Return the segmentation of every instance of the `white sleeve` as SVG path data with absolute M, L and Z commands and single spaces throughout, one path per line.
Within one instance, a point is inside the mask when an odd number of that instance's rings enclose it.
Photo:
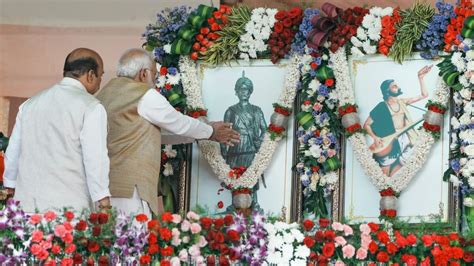
M 154 89 L 150 89 L 140 100 L 137 108 L 139 115 L 151 123 L 161 128 L 162 130 L 162 144 L 170 144 L 189 143 L 196 139 L 209 139 L 212 134 L 213 129 L 210 125 L 188 116 L 184 115 L 176 110 L 174 108 L 166 99 L 164 96 Z M 172 133 L 173 134 L 167 133 L 167 131 Z
M 84 121 L 83 128 L 80 134 L 80 139 L 83 155 L 83 159 L 89 192 L 93 201 L 95 202 L 106 197 L 110 197 L 109 186 L 109 162 L 107 146 L 107 116 L 105 108 L 99 103 L 90 113 L 86 114 Z
M 19 108 L 19 110 L 17 115 L 16 120 L 12 133 L 9 140 L 9 144 L 5 153 L 5 169 L 3 179 L 3 183 L 5 187 L 12 188 L 16 188 L 16 183 L 18 171 L 18 167 L 21 147 L 21 122 L 23 103 Z

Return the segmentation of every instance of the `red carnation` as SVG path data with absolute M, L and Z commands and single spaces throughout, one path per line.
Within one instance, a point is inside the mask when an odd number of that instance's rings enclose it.
M 160 252 L 162 256 L 167 257 L 172 256 L 173 252 L 173 248 L 170 246 L 168 246 L 164 248 L 161 248 Z
M 313 222 L 310 220 L 304 220 L 303 225 L 303 226 L 306 231 L 310 231 L 314 226 L 314 222 Z
M 66 221 L 71 221 L 74 217 L 74 213 L 70 211 L 66 211 L 64 214 L 64 217 L 68 220 Z
M 428 247 L 432 245 L 433 244 L 433 240 L 431 236 L 429 235 L 424 235 L 421 237 L 422 243 L 423 241 L 424 246 Z
M 146 222 L 148 219 L 147 215 L 143 214 L 139 214 L 134 218 L 139 222 Z
M 164 222 L 171 222 L 173 219 L 172 214 L 169 212 L 164 212 L 161 217 L 161 220 Z
M 149 254 L 154 255 L 152 254 L 157 254 L 159 251 L 159 246 L 157 244 L 154 244 L 150 245 L 148 250 Z
M 389 256 L 386 252 L 382 251 L 378 253 L 376 257 L 377 261 L 381 262 L 385 262 L 384 263 L 389 261 Z
M 171 264 L 169 260 L 168 260 L 162 259 L 164 260 L 161 260 L 159 265 L 162 266 L 170 266 Z
M 148 243 L 151 245 L 156 244 L 158 240 L 157 237 L 157 235 L 156 234 L 152 232 L 152 233 L 149 234 L 148 239 Z
M 108 214 L 104 213 L 102 213 L 102 212 L 98 214 L 98 223 L 101 224 L 106 224 L 108 221 Z
M 91 213 L 89 216 L 89 222 L 93 224 L 97 224 L 98 222 L 98 214 L 96 213 Z
M 159 229 L 160 227 L 160 225 L 158 221 L 156 220 L 150 220 L 149 222 L 148 220 L 147 226 L 148 230 L 155 231 Z
M 368 225 L 371 229 L 372 232 L 375 232 L 379 230 L 379 225 L 371 222 L 369 222 Z
M 167 228 L 161 228 L 159 231 L 160 237 L 165 241 L 169 241 L 171 239 L 172 235 L 171 231 Z
M 89 252 L 94 253 L 98 251 L 99 251 L 100 247 L 96 241 L 90 241 L 88 244 L 87 248 Z
M 375 254 L 378 249 L 378 245 L 374 242 L 376 241 L 371 241 L 368 247 L 368 249 L 371 254 Z
M 377 233 L 377 236 L 378 240 L 385 244 L 387 244 L 390 240 L 388 233 L 385 231 L 381 231 Z
M 408 240 L 409 245 L 415 245 L 417 240 L 417 237 L 413 234 L 409 234 L 406 238 L 407 242 Z
M 314 245 L 316 241 L 312 238 L 308 236 L 307 235 L 304 239 L 304 241 L 303 241 L 305 245 L 309 248 L 312 248 Z
M 330 257 L 334 254 L 335 246 L 334 242 L 328 242 L 330 243 L 325 243 L 324 247 L 323 245 L 322 253 L 324 256 L 329 258 Z
M 398 251 L 398 247 L 393 243 L 391 242 L 387 244 L 387 250 L 389 254 L 393 255 Z
M 275 19 L 280 20 L 280 21 L 286 18 L 288 15 L 286 11 L 278 11 L 275 15 Z
M 148 255 L 142 255 L 139 260 L 140 262 L 140 264 L 144 265 L 148 265 L 151 261 L 151 257 Z

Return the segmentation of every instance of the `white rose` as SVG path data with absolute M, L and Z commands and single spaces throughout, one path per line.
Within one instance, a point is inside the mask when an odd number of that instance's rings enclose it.
M 465 99 L 470 100 L 471 96 L 471 92 L 472 93 L 470 89 L 466 88 L 465 88 L 460 91 L 460 95 Z
M 467 156 L 472 157 L 474 157 L 474 144 L 471 144 L 469 145 L 464 148 L 464 152 Z

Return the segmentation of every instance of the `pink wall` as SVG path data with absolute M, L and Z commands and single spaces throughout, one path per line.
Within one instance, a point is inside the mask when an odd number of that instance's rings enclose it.
M 67 54 L 76 47 L 87 47 L 95 50 L 102 56 L 105 66 L 105 74 L 103 80 L 103 85 L 114 75 L 116 63 L 123 50 L 134 47 L 140 47 L 143 42 L 141 38 L 142 28 L 107 28 L 103 27 L 85 28 L 66 28 L 8 25 L 2 24 L 0 28 L 0 96 L 29 97 L 41 90 L 48 87 L 61 79 L 64 60 Z

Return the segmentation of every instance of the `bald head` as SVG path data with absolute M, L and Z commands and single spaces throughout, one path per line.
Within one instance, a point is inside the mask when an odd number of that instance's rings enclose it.
M 137 48 L 133 48 L 128 50 L 124 52 L 122 56 L 120 57 L 117 69 L 117 76 L 122 77 L 126 77 L 134 79 L 139 75 L 140 71 L 146 69 L 152 69 L 152 65 L 155 65 L 151 56 L 146 50 Z
M 69 53 L 66 58 L 63 71 L 63 76 L 73 78 L 78 80 L 86 87 L 87 91 L 91 93 L 95 93 L 99 88 L 101 80 L 103 73 L 103 62 L 99 54 L 91 49 L 85 48 L 78 48 Z

